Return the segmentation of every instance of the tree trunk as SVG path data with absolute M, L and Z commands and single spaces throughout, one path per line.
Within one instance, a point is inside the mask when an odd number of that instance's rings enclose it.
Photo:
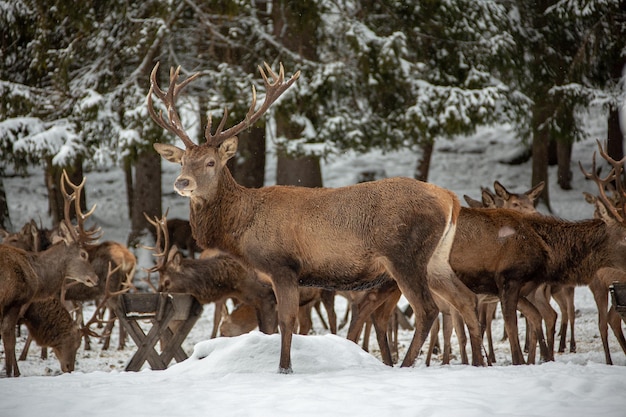
M 564 190 L 571 190 L 572 188 L 571 181 L 573 176 L 571 168 L 571 156 L 573 144 L 562 140 L 557 141 L 557 153 L 558 165 L 557 172 L 558 178 L 557 178 L 559 186 Z
M 124 172 L 125 182 L 127 201 L 127 214 L 129 219 L 132 219 L 134 199 L 133 198 L 133 193 L 134 189 L 133 184 L 133 178 L 132 161 L 130 157 L 126 157 L 123 162 L 123 168 Z
M 261 126 L 259 127 L 253 127 L 239 134 L 238 151 L 237 157 L 229 160 L 229 168 L 234 178 L 239 184 L 249 188 L 259 188 L 264 185 L 265 173 L 266 152 L 265 127 Z
M 428 181 L 429 171 L 432 155 L 434 148 L 434 141 L 425 141 L 420 143 L 420 148 L 422 152 L 421 158 L 419 160 L 415 171 L 414 178 L 422 181 L 427 182 Z
M 322 177 L 319 157 L 313 155 L 298 158 L 284 157 L 279 155 L 277 162 L 277 172 L 276 183 L 282 185 L 294 185 L 308 187 L 322 187 Z
M 127 244 L 130 247 L 135 247 L 139 244 L 145 236 L 152 234 L 149 228 L 150 226 L 143 214 L 144 212 L 151 217 L 156 216 L 160 217 L 162 212 L 161 207 L 161 159 L 159 155 L 150 148 L 139 152 L 135 166 L 132 216 L 131 219 L 131 231 L 128 237 Z
M 536 101 L 533 107 L 532 123 L 532 174 L 531 185 L 534 186 L 542 181 L 546 182 L 544 188 L 541 194 L 538 198 L 547 208 L 551 212 L 549 193 L 548 162 L 548 149 L 550 139 L 548 129 L 542 127 L 545 123 L 545 115 L 552 113 L 545 110 L 545 106 L 543 106 Z
M 2 177 L 0 177 L 0 227 L 6 230 L 11 231 L 13 230 L 12 225 L 10 219 L 8 204 L 7 197 L 6 199 L 6 194 Z
M 607 144 L 608 155 L 618 161 L 622 159 L 624 155 L 623 144 L 624 136 L 622 132 L 619 119 L 620 117 L 618 108 L 611 106 L 609 110 L 608 121 Z

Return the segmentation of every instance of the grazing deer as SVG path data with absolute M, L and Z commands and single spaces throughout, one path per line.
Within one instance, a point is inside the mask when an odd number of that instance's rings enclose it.
M 155 251 L 157 263 L 149 272 L 159 272 L 159 292 L 190 293 L 202 304 L 206 304 L 233 297 L 253 306 L 256 312 L 257 323 L 261 331 L 268 334 L 274 334 L 277 329 L 276 306 L 275 296 L 269 283 L 262 283 L 264 279 L 254 269 L 246 267 L 240 261 L 225 253 L 217 253 L 213 256 L 199 259 L 184 258 L 175 245 L 170 247 L 166 215 L 161 218 L 152 220 L 146 215 L 147 220 L 157 229 L 157 241 L 154 248 L 148 248 Z
M 205 130 L 206 143 L 197 146 L 184 130 L 174 104 L 181 90 L 196 78 L 197 73 L 178 84 L 179 70 L 171 70 L 169 91 L 160 90 L 156 80 L 158 64 L 152 70 L 148 106 L 150 115 L 157 124 L 178 136 L 184 142 L 185 150 L 169 144 L 155 143 L 154 148 L 164 159 L 181 165 L 181 173 L 175 181 L 175 190 L 181 195 L 190 198 L 190 221 L 194 238 L 202 248 L 216 247 L 243 260 L 248 264 L 270 276 L 278 304 L 278 319 L 281 336 L 280 373 L 292 373 L 290 349 L 299 304 L 298 286 L 315 286 L 338 290 L 355 290 L 377 286 L 385 275 L 396 281 L 416 313 L 416 329 L 403 366 L 411 366 L 428 333 L 438 311 L 431 294 L 431 289 L 453 304 L 462 314 L 470 331 L 474 365 L 484 365 L 480 350 L 480 327 L 478 323 L 475 295 L 456 278 L 448 263 L 449 251 L 454 235 L 460 204 L 454 193 L 434 185 L 407 178 L 391 178 L 334 189 L 279 186 L 249 189 L 236 184 L 226 164 L 237 152 L 237 134 L 260 119 L 274 101 L 299 78 L 299 71 L 285 83 L 282 64 L 278 75 L 265 65 L 273 80 L 269 81 L 264 69 L 259 67 L 266 89 L 265 101 L 256 111 L 256 93 L 254 86 L 252 103 L 244 121 L 224 131 L 228 116 L 226 111 L 215 133 L 211 131 L 211 118 Z M 168 122 L 154 110 L 152 100 L 155 94 L 167 107 Z
M 2 324 L 1 335 L 5 350 L 7 376 L 20 376 L 15 354 L 16 330 L 17 321 L 22 307 L 31 302 L 54 296 L 59 294 L 63 285 L 69 281 L 75 281 L 88 286 L 96 285 L 98 278 L 88 261 L 88 253 L 77 244 L 77 238 L 71 224 L 60 223 L 60 241 L 54 244 L 46 250 L 41 252 L 27 252 L 8 245 L 0 245 L 0 317 Z
M 59 362 L 62 372 L 74 372 L 76 352 L 80 346 L 82 335 L 81 331 L 78 325 L 72 318 L 70 314 L 57 297 L 51 297 L 44 300 L 31 302 L 28 307 L 21 317 L 20 321 L 26 325 L 29 333 L 38 345 L 44 348 L 51 347 Z M 21 360 L 25 359 L 25 354 L 19 359 Z

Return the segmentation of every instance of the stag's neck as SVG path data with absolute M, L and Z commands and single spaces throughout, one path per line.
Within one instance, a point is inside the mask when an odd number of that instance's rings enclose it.
M 190 206 L 190 222 L 194 239 L 203 249 L 210 248 L 218 248 L 229 253 L 239 255 L 240 251 L 237 243 L 241 234 L 252 221 L 254 213 L 254 190 L 245 188 L 236 183 L 229 170 L 225 167 L 217 183 L 216 192 L 207 198 L 191 197 Z
M 58 243 L 51 246 L 45 251 L 28 253 L 28 257 L 31 265 L 36 274 L 38 281 L 38 290 L 35 298 L 39 299 L 59 294 L 65 278 L 65 272 L 62 266 L 65 261 L 65 252 L 64 243 Z

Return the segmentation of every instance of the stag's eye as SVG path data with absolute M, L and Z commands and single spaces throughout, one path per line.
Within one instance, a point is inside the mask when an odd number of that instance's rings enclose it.
M 212 160 L 207 161 L 206 166 L 209 167 L 214 167 L 215 165 L 215 160 L 214 160 L 210 159 Z

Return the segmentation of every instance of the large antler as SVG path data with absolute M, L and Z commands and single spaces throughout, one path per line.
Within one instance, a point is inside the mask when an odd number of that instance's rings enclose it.
M 259 109 L 255 111 L 256 103 L 256 89 L 252 84 L 252 102 L 244 119 L 239 123 L 224 131 L 223 129 L 228 116 L 227 108 L 224 111 L 224 115 L 217 128 L 215 134 L 211 133 L 212 118 L 209 114 L 208 123 L 205 132 L 205 137 L 208 143 L 214 146 L 218 146 L 225 140 L 236 135 L 256 122 L 269 108 L 300 76 L 300 71 L 297 71 L 285 84 L 284 75 L 284 69 L 282 63 L 280 63 L 278 76 L 266 62 L 263 63 L 265 67 L 272 78 L 274 82 L 270 82 L 263 68 L 259 64 L 258 69 L 263 79 L 266 90 L 265 98 L 263 103 Z
M 284 77 L 284 69 L 281 62 L 278 75 L 264 62 L 264 64 L 273 81 L 269 81 L 268 77 L 262 67 L 258 67 L 264 82 L 266 92 L 263 104 L 256 111 L 256 88 L 252 85 L 252 103 L 243 121 L 224 131 L 224 126 L 228 117 L 228 110 L 224 109 L 224 115 L 213 135 L 211 132 L 212 119 L 209 114 L 207 126 L 205 130 L 205 137 L 209 145 L 218 146 L 225 140 L 236 135 L 256 122 L 269 108 L 300 76 L 300 71 L 297 71 L 286 83 Z M 170 68 L 170 87 L 167 92 L 160 89 L 156 80 L 156 74 L 159 66 L 158 62 L 153 69 L 150 77 L 151 85 L 148 97 L 148 111 L 154 121 L 160 126 L 178 136 L 184 143 L 187 148 L 196 146 L 183 129 L 179 116 L 175 108 L 175 102 L 181 90 L 192 81 L 198 77 L 200 73 L 195 73 L 182 82 L 177 84 L 180 71 L 180 66 L 175 70 Z M 163 102 L 167 110 L 168 122 L 163 117 L 162 111 L 157 115 L 153 107 L 152 98 L 153 93 Z
M 97 241 L 102 235 L 101 228 L 96 225 L 86 231 L 84 221 L 95 212 L 96 204 L 87 213 L 83 213 L 80 206 L 81 194 L 86 181 L 86 177 L 84 177 L 81 183 L 77 185 L 73 184 L 70 180 L 67 172 L 63 170 L 61 181 L 61 189 L 64 199 L 64 221 L 75 241 L 83 246 Z M 70 215 L 70 207 L 73 200 L 77 224 L 77 229 L 72 225 Z M 70 195 L 67 191 L 65 184 L 66 182 L 74 192 Z
M 591 172 L 587 172 L 579 161 L 579 166 L 585 177 L 592 180 L 597 184 L 599 191 L 599 199 L 619 222 L 624 223 L 626 216 L 624 211 L 626 203 L 626 196 L 625 187 L 623 182 L 624 164 L 626 161 L 626 157 L 622 158 L 619 162 L 609 156 L 607 151 L 602 147 L 601 142 L 597 140 L 599 150 L 601 157 L 611 164 L 612 168 L 610 172 L 602 179 L 599 175 L 596 166 L 596 153 L 594 150 L 592 168 Z M 606 195 L 606 188 L 610 189 L 614 187 L 615 200 L 610 198 Z
M 200 73 L 195 73 L 182 82 L 178 84 L 176 82 L 179 76 L 181 67 L 175 69 L 170 67 L 170 86 L 167 92 L 163 91 L 158 85 L 156 79 L 159 63 L 157 62 L 152 71 L 150 77 L 151 86 L 147 97 L 148 105 L 148 111 L 153 120 L 160 126 L 178 136 L 184 143 L 187 148 L 196 146 L 184 130 L 177 111 L 175 108 L 175 103 L 181 90 L 200 75 Z M 169 122 L 165 122 L 161 110 L 158 115 L 156 114 L 152 102 L 152 95 L 153 93 L 161 100 L 166 107 Z

